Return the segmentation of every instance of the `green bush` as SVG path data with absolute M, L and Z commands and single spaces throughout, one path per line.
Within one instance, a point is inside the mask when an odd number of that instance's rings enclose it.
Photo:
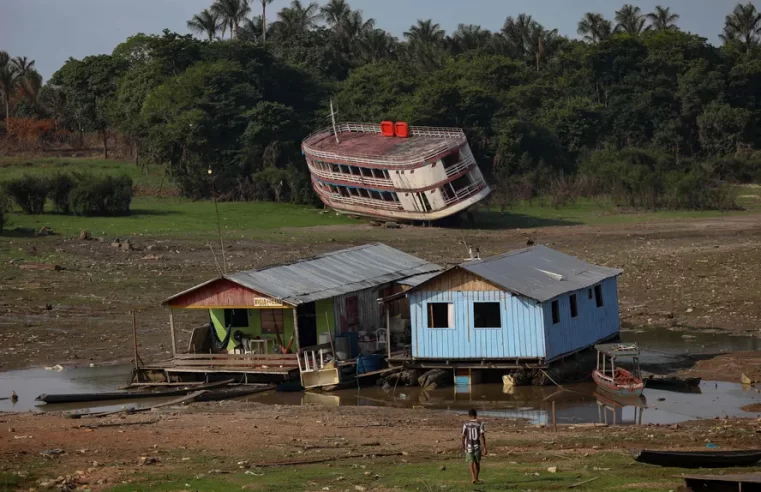
M 132 180 L 129 176 L 125 175 L 119 177 L 84 175 L 80 175 L 75 178 L 76 184 L 69 194 L 69 211 L 75 215 L 86 216 L 104 216 L 127 215 L 133 195 Z
M 70 192 L 75 187 L 78 176 L 60 173 L 56 173 L 49 179 L 49 196 L 53 204 L 56 211 L 67 215 L 70 211 Z
M 11 180 L 4 183 L 3 188 L 5 192 L 22 210 L 25 214 L 40 214 L 43 212 L 49 189 L 48 181 L 44 178 L 35 176 L 25 175 L 22 177 Z
M 7 198 L 0 192 L 0 233 L 2 233 L 5 224 L 7 220 L 6 214 L 7 208 Z

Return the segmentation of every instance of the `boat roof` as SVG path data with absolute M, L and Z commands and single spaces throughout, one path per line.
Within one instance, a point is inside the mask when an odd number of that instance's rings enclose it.
M 460 129 L 454 128 L 410 127 L 410 136 L 406 138 L 382 136 L 379 124 L 344 123 L 337 126 L 338 138 L 337 142 L 332 127 L 320 130 L 307 137 L 303 143 L 304 151 L 319 159 L 356 162 L 378 163 L 383 162 L 389 165 L 405 165 L 436 157 L 467 142 L 464 132 Z
M 234 282 L 244 287 L 294 306 L 386 284 L 392 282 L 405 281 L 416 284 L 418 276 L 440 271 L 440 266 L 381 243 L 373 243 L 328 253 L 288 264 L 273 266 L 258 270 L 249 270 L 225 275 L 220 278 Z M 173 296 L 162 303 L 166 304 L 184 295 L 219 279 L 217 278 L 194 287 Z
M 611 343 L 606 344 L 601 344 L 595 345 L 595 349 L 599 352 L 607 354 L 611 356 L 620 357 L 631 357 L 639 355 L 639 350 L 637 344 Z

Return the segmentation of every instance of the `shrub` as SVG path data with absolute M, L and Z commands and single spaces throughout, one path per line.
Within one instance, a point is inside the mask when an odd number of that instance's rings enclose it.
M 22 177 L 8 181 L 3 185 L 3 189 L 22 210 L 25 214 L 42 214 L 49 190 L 48 180 L 35 176 L 25 175 Z
M 133 196 L 132 180 L 127 174 L 119 177 L 84 175 L 80 175 L 75 178 L 76 184 L 69 194 L 69 209 L 72 214 L 84 216 L 104 216 L 125 215 L 129 214 L 130 203 Z
M 56 211 L 67 215 L 70 211 L 70 193 L 76 184 L 77 175 L 73 176 L 61 173 L 57 173 L 49 179 L 49 196 L 52 201 Z

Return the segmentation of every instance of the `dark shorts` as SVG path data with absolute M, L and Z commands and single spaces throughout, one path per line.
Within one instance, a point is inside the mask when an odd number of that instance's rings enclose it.
M 472 452 L 467 452 L 466 455 L 466 463 L 480 463 L 481 459 L 481 452 L 482 451 L 479 450 Z

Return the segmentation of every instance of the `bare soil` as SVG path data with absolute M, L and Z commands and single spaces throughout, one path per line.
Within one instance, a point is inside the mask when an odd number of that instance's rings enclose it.
M 625 270 L 619 282 L 621 320 L 635 326 L 715 328 L 741 333 L 758 333 L 761 310 L 758 287 L 761 276 L 761 216 L 746 216 L 595 226 L 560 226 L 521 230 L 488 230 L 409 227 L 385 229 L 362 224 L 324 228 L 284 229 L 252 239 L 226 237 L 226 257 L 231 271 L 275 264 L 376 240 L 443 265 L 460 262 L 467 254 L 464 242 L 479 247 L 483 257 L 526 246 L 529 238 L 588 261 Z M 141 358 L 152 361 L 169 355 L 168 314 L 160 305 L 162 299 L 218 275 L 208 244 L 214 238 L 142 236 L 138 231 L 130 238 L 136 250 L 124 251 L 111 247 L 111 239 L 88 241 L 58 236 L 3 238 L 0 242 L 0 370 L 44 365 L 131 360 L 132 352 L 130 309 L 137 312 Z M 191 327 L 206 321 L 202 312 L 180 315 L 178 347 L 185 348 Z M 31 261 L 63 266 L 63 271 L 27 270 L 20 267 Z M 722 370 L 711 373 L 720 379 Z M 730 354 L 718 360 L 732 360 Z M 740 366 L 731 375 L 734 381 Z
M 222 402 L 129 416 L 114 416 L 101 419 L 71 420 L 59 415 L 10 414 L 2 416 L 3 430 L 0 440 L 0 472 L 33 472 L 39 482 L 62 475 L 82 475 L 78 483 L 100 490 L 137 477 L 150 465 L 152 473 L 179 473 L 190 478 L 213 467 L 224 473 L 277 464 L 351 457 L 392 456 L 396 463 L 445 462 L 461 455 L 460 431 L 463 421 L 463 416 L 437 411 L 362 407 L 329 408 L 309 406 L 293 407 L 234 402 Z M 705 449 L 705 442 L 712 442 L 724 449 L 738 449 L 756 446 L 761 427 L 756 420 L 719 420 L 694 422 L 685 425 L 624 427 L 560 426 L 558 432 L 514 420 L 486 418 L 489 459 L 513 460 L 532 455 L 534 460 L 592 456 L 598 453 L 627 453 L 631 448 Z

